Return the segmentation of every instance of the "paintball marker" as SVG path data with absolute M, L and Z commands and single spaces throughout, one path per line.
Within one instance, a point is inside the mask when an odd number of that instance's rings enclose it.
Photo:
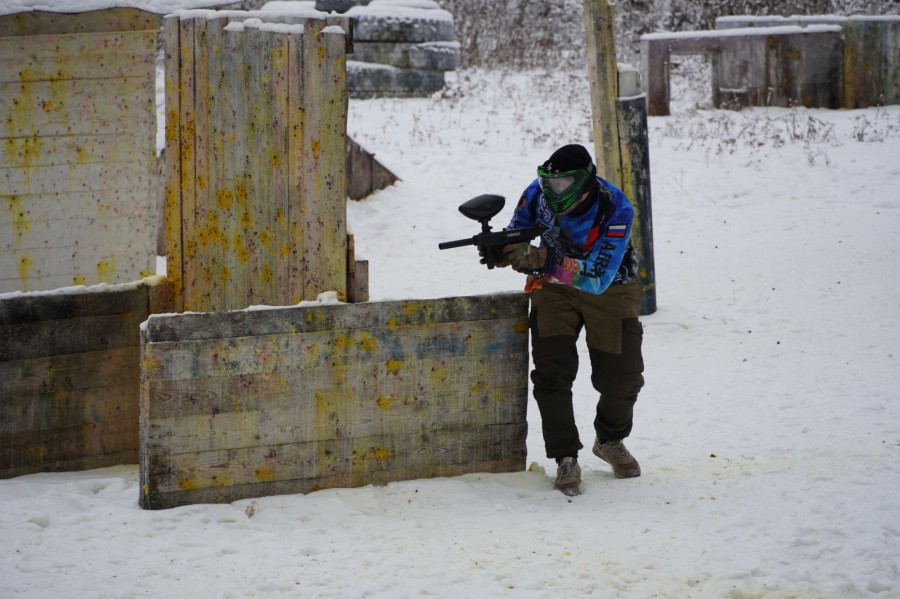
M 492 232 L 489 221 L 503 209 L 505 202 L 505 198 L 497 195 L 483 194 L 467 201 L 459 206 L 459 211 L 466 217 L 479 222 L 482 226 L 482 232 L 470 238 L 439 243 L 439 250 L 455 248 L 470 245 L 478 247 L 485 259 L 485 263 L 489 269 L 493 269 L 495 265 L 502 257 L 502 247 L 509 244 L 528 242 L 541 234 L 545 228 L 537 225 L 530 227 Z

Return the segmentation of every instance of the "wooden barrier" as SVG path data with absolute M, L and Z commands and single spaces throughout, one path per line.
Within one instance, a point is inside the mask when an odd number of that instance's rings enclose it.
M 151 313 L 171 311 L 171 290 L 156 276 L 134 284 L 77 288 L 46 293 L 12 294 L 0 298 L 0 478 L 47 471 L 80 470 L 138 462 L 138 419 L 140 371 L 139 326 Z
M 641 37 L 642 71 L 648 87 L 648 113 L 652 116 L 669 115 L 669 57 L 673 54 L 710 54 L 713 60 L 713 105 L 717 107 L 768 106 L 800 106 L 827 108 L 856 108 L 900 103 L 900 15 L 844 17 L 816 15 L 792 17 L 771 17 L 733 16 L 717 18 L 715 31 L 647 34 Z
M 142 334 L 140 502 L 145 509 L 167 508 L 191 503 L 228 502 L 247 497 L 306 492 L 329 487 L 381 484 L 397 480 L 524 469 L 525 457 L 528 354 L 527 296 L 519 294 L 357 304 L 335 304 L 240 312 L 151 316 Z
M 258 304 L 291 305 L 333 289 L 341 299 L 354 299 L 354 290 L 348 290 L 349 261 L 346 222 L 345 141 L 348 100 L 345 67 L 349 25 L 347 17 L 297 18 L 295 25 L 264 23 L 251 13 L 184 11 L 165 19 L 166 74 L 167 216 L 167 273 L 175 286 L 180 311 L 225 311 Z
M 840 104 L 840 78 L 841 30 L 840 26 L 818 25 L 803 29 L 791 27 L 749 28 L 731 30 L 648 34 L 641 37 L 642 51 L 642 73 L 648 88 L 648 114 L 652 116 L 669 115 L 669 57 L 673 54 L 710 54 L 713 60 L 713 106 L 720 107 L 764 106 L 790 106 L 796 104 L 811 107 L 837 108 Z
M 833 91 L 839 95 L 839 105 L 843 108 L 859 108 L 900 103 L 900 15 L 884 15 L 880 16 L 864 15 L 843 16 L 829 15 L 797 15 L 789 17 L 736 15 L 716 18 L 716 29 L 725 32 L 738 28 L 759 27 L 795 27 L 806 28 L 817 25 L 829 25 L 842 27 L 843 33 L 843 49 L 840 61 L 840 88 Z
M 112 9 L 72 15 L 33 13 L 0 16 L 0 120 L 4 123 L 0 138 L 0 292 L 45 290 L 75 285 L 130 282 L 155 273 L 157 209 L 155 82 L 158 16 L 132 9 Z

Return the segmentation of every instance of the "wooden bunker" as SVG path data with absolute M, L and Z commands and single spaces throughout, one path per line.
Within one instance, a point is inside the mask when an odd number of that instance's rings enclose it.
M 20 191 L 2 198 L 23 212 L 3 225 L 20 245 L 41 230 L 52 239 L 98 248 L 95 279 L 68 272 L 43 283 L 71 288 L 0 295 L 0 477 L 140 462 L 142 505 L 148 508 L 477 471 L 518 470 L 524 468 L 527 390 L 527 299 L 524 295 L 363 304 L 367 298 L 367 263 L 354 259 L 353 240 L 346 232 L 347 154 L 366 154 L 346 139 L 348 22 L 342 17 L 302 14 L 264 21 L 260 12 L 185 10 L 164 18 L 166 128 L 165 181 L 168 275 L 143 277 L 149 268 L 100 270 L 102 255 L 155 257 L 156 172 L 152 105 L 158 18 L 129 8 L 78 15 L 15 16 L 0 42 L 21 50 L 32 36 L 39 47 L 52 47 L 54 60 L 27 64 L 51 64 L 57 70 L 5 83 L 3 110 L 14 113 L 26 98 L 34 114 L 59 112 L 76 123 L 48 117 L 59 143 L 30 128 L 30 118 L 11 119 L 2 181 L 18 181 Z M 56 91 L 71 48 L 86 48 L 95 63 L 118 64 L 107 84 L 133 77 L 140 115 L 96 114 L 100 129 L 84 133 L 100 95 L 78 82 L 83 95 Z M 88 226 L 54 237 L 35 219 L 35 205 L 53 222 L 52 202 L 66 203 L 70 197 L 91 199 L 76 211 Z M 107 38 L 118 53 L 126 39 L 138 39 L 140 49 L 108 62 L 99 49 Z M 134 195 L 107 186 L 98 174 L 112 168 L 115 181 L 128 179 Z M 111 146 L 112 140 L 131 136 L 139 150 Z M 84 240 L 114 228 L 116 234 L 92 245 Z M 328 292 L 335 302 L 305 304 Z M 113 208 L 115 201 L 136 205 L 131 212 Z M 72 181 L 85 190 L 47 186 Z M 53 163 L 56 155 L 74 156 L 75 162 Z M 109 30 L 88 31 L 98 21 Z M 35 265 L 53 260 L 35 255 Z
M 141 506 L 163 508 L 197 502 L 228 502 L 243 498 L 474 472 L 524 470 L 525 455 L 528 355 L 527 297 L 522 293 L 493 296 L 335 305 L 317 305 L 240 312 L 151 316 L 143 333 L 141 416 Z
M 708 31 L 647 34 L 641 37 L 643 78 L 647 86 L 648 114 L 652 116 L 668 115 L 670 95 L 669 58 L 675 54 L 706 54 L 712 58 L 712 102 L 715 107 L 776 106 L 795 106 L 830 108 L 853 108 L 900 103 L 900 17 L 814 17 L 779 18 L 731 17 L 717 21 L 718 30 Z

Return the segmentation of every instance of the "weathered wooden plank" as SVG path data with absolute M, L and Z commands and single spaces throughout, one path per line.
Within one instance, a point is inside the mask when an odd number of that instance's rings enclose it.
M 156 293 L 161 284 L 158 278 L 154 277 L 138 284 L 100 291 L 85 290 L 80 292 L 26 295 L 7 297 L 0 300 L 0 323 L 7 325 L 33 323 L 70 318 L 81 318 L 96 315 L 119 314 L 145 309 L 148 304 L 147 297 Z
M 180 221 L 183 232 L 181 236 L 182 244 L 182 310 L 193 310 L 202 300 L 197 291 L 202 283 L 203 272 L 197 263 L 199 252 L 197 231 L 198 227 L 196 214 L 195 151 L 196 147 L 195 132 L 196 109 L 194 104 L 195 90 L 195 19 L 179 19 L 179 56 L 178 61 L 180 78 L 177 86 L 179 114 L 178 113 L 179 154 L 171 158 L 179 161 L 181 200 Z
M 139 347 L 135 345 L 130 347 L 27 359 L 4 362 L 0 362 L 0 397 L 5 401 L 11 401 L 14 397 L 28 396 L 48 393 L 108 387 L 129 379 L 136 380 L 139 374 L 140 365 Z
M 164 59 L 165 143 L 165 221 L 167 277 L 171 283 L 173 294 L 173 311 L 182 311 L 183 301 L 183 249 L 181 169 L 181 139 L 182 135 L 180 117 L 181 112 L 180 19 L 177 15 L 171 15 L 164 18 L 163 37 Z
M 121 192 L 132 190 L 151 189 L 155 187 L 154 181 L 149 178 L 148 168 L 135 168 L 136 163 L 111 162 L 77 165 L 65 164 L 46 166 L 36 166 L 28 169 L 0 167 L 0 183 L 8 195 L 0 195 L 7 202 L 11 211 L 22 208 L 21 197 L 33 194 L 41 196 L 50 195 L 73 195 L 77 197 L 86 192 L 84 197 L 86 204 L 97 195 L 89 192 L 113 192 L 104 200 L 124 205 L 120 198 L 129 195 Z M 37 197 L 26 199 L 30 210 L 32 202 L 56 201 L 55 197 Z M 69 202 L 75 206 L 78 202 Z
M 155 152 L 150 152 L 150 141 L 145 138 L 145 152 L 135 151 L 140 145 L 140 139 L 135 139 L 136 132 L 127 132 L 99 135 L 44 137 L 7 138 L 4 140 L 8 167 L 29 169 L 29 178 L 32 183 L 36 183 L 35 177 L 40 173 L 33 167 L 59 165 L 78 165 L 92 163 L 118 164 L 123 171 L 129 169 L 140 169 L 147 174 L 148 180 L 155 167 Z
M 0 196 L 0 227 L 12 227 L 14 234 L 21 237 L 29 231 L 33 222 L 80 219 L 90 223 L 104 220 L 110 217 L 117 218 L 133 218 L 139 221 L 147 216 L 147 205 L 136 201 L 123 201 L 122 196 L 133 194 L 136 189 L 149 187 L 148 181 L 131 180 L 132 186 L 127 182 L 120 187 L 114 187 L 118 181 L 114 179 L 103 182 L 108 188 L 94 190 L 85 185 L 85 191 L 61 192 L 55 191 L 35 193 L 25 196 L 14 195 Z M 61 171 L 72 170 L 63 167 Z M 6 244 L 0 243 L 0 247 Z
M 135 134 L 156 129 L 155 112 L 152 108 L 153 89 L 152 76 L 145 77 L 129 77 L 105 80 L 86 79 L 23 83 L 0 83 L 0 115 L 4 115 L 6 138 L 12 138 L 40 136 L 45 137 L 73 135 L 81 136 L 130 133 Z
M 138 30 L 155 30 L 159 28 L 160 16 L 137 8 L 114 7 L 100 10 L 95 10 L 76 13 L 65 13 L 41 11 L 22 12 L 0 17 L 0 37 L 17 36 L 29 36 L 80 33 L 115 32 Z
M 527 321 L 519 321 L 528 303 L 528 296 L 520 291 L 493 295 L 445 298 L 440 300 L 404 300 L 352 306 L 342 305 L 297 306 L 268 311 L 239 311 L 216 314 L 185 314 L 174 317 L 166 315 L 153 315 L 148 322 L 148 339 L 152 342 L 210 339 L 302 332 L 327 331 L 335 329 L 383 329 L 396 330 L 404 326 L 415 326 L 422 322 L 435 323 L 508 318 L 515 320 L 518 332 L 527 332 Z
M 244 305 L 264 304 L 271 305 L 288 305 L 288 298 L 281 295 L 276 287 L 275 268 L 277 257 L 272 251 L 272 235 L 279 226 L 275 218 L 275 198 L 273 192 L 274 183 L 280 177 L 284 157 L 279 152 L 277 141 L 280 131 L 276 118 L 276 96 L 274 88 L 273 55 L 275 32 L 260 30 L 249 35 L 257 38 L 255 56 L 257 87 L 257 106 L 254 122 L 256 129 L 254 133 L 258 149 L 254 158 L 256 165 L 256 200 L 248 213 L 250 217 L 246 243 L 251 255 L 249 280 L 253 282 Z
M 357 486 L 432 476 L 451 476 L 476 471 L 506 471 L 522 469 L 524 462 L 524 442 L 527 429 L 523 422 L 472 429 L 422 430 L 410 435 L 389 435 L 335 440 L 323 443 L 303 443 L 191 454 L 154 456 L 149 464 L 151 476 L 141 505 L 155 509 L 202 501 L 230 501 L 279 489 L 285 492 L 304 493 L 324 488 Z
M 26 431 L 39 431 L 74 425 L 101 423 L 107 420 L 137 420 L 139 413 L 139 390 L 138 381 L 133 376 L 131 380 L 111 383 L 103 387 L 80 390 L 76 392 L 62 392 L 20 396 L 0 403 L 0 434 L 9 434 Z
M 235 92 L 228 95 L 221 107 L 224 117 L 223 124 L 227 137 L 225 144 L 228 150 L 222 157 L 222 177 L 215 183 L 219 186 L 217 206 L 220 216 L 220 232 L 221 246 L 217 249 L 223 260 L 219 276 L 224 282 L 222 292 L 222 306 L 245 307 L 245 281 L 241 280 L 242 273 L 233 272 L 231 263 L 237 260 L 238 253 L 237 244 L 243 245 L 245 239 L 244 226 L 248 219 L 248 209 L 255 173 L 249 169 L 249 156 L 254 152 L 252 140 L 247 137 L 247 119 L 253 108 L 251 96 L 253 84 L 250 67 L 247 61 L 247 38 L 242 32 L 226 31 L 220 39 L 225 50 L 222 66 L 224 83 Z M 240 247 L 240 257 L 244 260 L 250 260 L 245 247 Z
M 154 382 L 150 416 L 158 419 L 259 410 L 301 410 L 323 406 L 331 400 L 352 405 L 357 401 L 373 403 L 384 412 L 396 413 L 406 408 L 439 407 L 443 405 L 439 399 L 444 389 L 454 383 L 469 380 L 475 381 L 459 397 L 502 402 L 527 382 L 522 375 L 528 364 L 520 352 L 486 356 L 430 356 L 354 361 L 352 365 L 328 371 L 328 365 L 339 356 L 327 356 L 321 364 L 285 370 L 249 368 L 236 373 L 200 378 L 171 379 L 145 378 Z M 146 353 L 145 371 L 151 368 L 150 363 L 173 358 L 152 353 Z M 433 386 L 409 389 L 410 380 L 429 381 Z
M 328 290 L 336 290 L 340 301 L 347 301 L 347 278 L 348 266 L 346 214 L 346 161 L 345 156 L 348 97 L 345 50 L 346 43 L 344 34 L 331 27 L 317 34 L 320 43 L 324 48 L 324 52 L 319 52 L 319 84 L 323 91 L 323 121 L 320 127 L 321 160 L 322 172 L 317 175 L 321 178 L 323 227 L 325 247 L 320 255 L 321 262 L 318 267 L 322 276 L 320 292 Z
M 491 321 L 479 321 L 474 323 L 430 323 L 417 326 L 415 333 L 401 329 L 336 330 L 299 334 L 265 335 L 212 340 L 172 342 L 161 344 L 148 343 L 146 349 L 153 365 L 145 365 L 145 376 L 155 380 L 178 380 L 191 378 L 228 376 L 237 371 L 244 373 L 271 373 L 299 368 L 325 367 L 334 360 L 352 359 L 355 363 L 401 361 L 408 355 L 416 355 L 418 360 L 438 356 L 463 356 L 473 352 L 499 355 L 518 351 L 522 333 L 518 321 L 504 321 L 494 326 Z
M 208 32 L 210 23 L 206 18 L 193 19 L 193 76 L 194 92 L 192 109 L 194 128 L 193 167 L 194 229 L 186 229 L 186 235 L 196 235 L 201 257 L 197 264 L 204 269 L 194 278 L 195 285 L 192 291 L 199 302 L 185 309 L 198 310 L 221 310 L 225 307 L 219 299 L 229 281 L 220 279 L 217 267 L 223 257 L 215 250 L 219 247 L 209 239 L 220 220 L 210 193 L 210 180 L 209 163 L 210 97 L 213 90 L 210 85 L 210 52 Z
M 80 424 L 61 426 L 40 430 L 30 430 L 7 433 L 0 433 L 0 476 L 7 477 L 20 473 L 50 471 L 66 468 L 83 468 L 83 460 L 93 467 L 107 453 L 116 461 L 108 465 L 136 462 L 139 441 L 137 417 Z
M 14 342 L 0 346 L 0 360 L 16 360 L 20 359 L 130 346 L 137 345 L 139 326 L 146 318 L 146 304 L 142 311 L 55 320 L 33 323 L 25 323 L 12 325 L 0 324 L 0 339 L 10 339 Z
M 8 275 L 0 277 L 0 291 L 36 291 L 81 285 L 112 284 L 121 284 L 155 274 L 155 261 L 148 249 L 131 245 L 133 253 L 124 252 L 120 254 L 112 253 L 106 248 L 79 245 L 66 248 L 52 248 L 37 250 L 8 249 L 0 253 L 0 261 L 4 268 L 16 269 Z M 147 251 L 139 253 L 142 248 Z
M 527 385 L 496 389 L 491 395 L 466 393 L 450 387 L 425 393 L 420 397 L 369 397 L 348 395 L 339 399 L 339 403 L 330 404 L 323 398 L 329 391 L 317 391 L 307 402 L 300 398 L 293 406 L 287 402 L 258 409 L 161 418 L 152 418 L 145 444 L 148 449 L 156 448 L 171 453 L 187 453 L 292 443 L 300 439 L 314 439 L 325 440 L 391 434 L 414 434 L 423 430 L 452 427 L 473 428 L 488 422 L 500 425 L 525 421 L 525 404 L 513 400 L 526 395 Z
M 306 137 L 304 115 L 304 50 L 303 38 L 298 35 L 290 35 L 288 41 L 288 71 L 287 75 L 288 95 L 288 129 L 287 133 L 289 178 L 287 223 L 288 229 L 288 239 L 281 248 L 281 254 L 286 255 L 289 266 L 289 291 L 292 305 L 301 302 L 305 293 L 305 282 L 307 274 L 307 244 L 304 221 L 307 208 L 304 202 Z
M 155 250 L 155 239 L 149 239 L 155 235 L 156 226 L 155 213 L 147 214 L 147 203 L 144 203 L 145 213 L 134 215 L 102 215 L 99 219 L 88 215 L 66 219 L 54 218 L 50 220 L 24 219 L 15 222 L 16 233 L 0 243 L 0 250 L 30 250 L 36 255 L 42 255 L 45 251 L 54 256 L 53 249 L 60 248 L 79 250 L 98 250 L 102 253 L 120 255 L 124 262 L 127 251 L 141 249 L 144 256 L 148 255 L 146 249 L 147 243 L 151 241 Z M 50 274 L 63 274 L 65 266 L 56 262 L 42 261 L 41 266 Z M 0 255 L 0 271 L 8 273 L 11 269 L 7 257 Z M 84 229 L 90 229 L 97 238 L 85 244 Z M 66 259 L 66 253 L 53 257 Z
M 291 254 L 294 244 L 288 219 L 291 210 L 290 199 L 291 172 L 289 144 L 288 144 L 290 121 L 289 115 L 291 90 L 289 89 L 290 69 L 290 34 L 282 33 L 274 33 L 270 53 L 272 68 L 271 84 L 273 107 L 271 128 L 280 133 L 272 137 L 272 168 L 275 173 L 270 184 L 270 199 L 272 230 L 267 246 L 272 279 L 273 292 L 278 304 L 288 305 L 295 304 L 291 290 Z
M 89 79 L 96 80 L 141 77 L 155 71 L 157 31 L 137 31 L 108 33 L 41 35 L 22 37 L 0 37 L 0 83 L 8 82 L 23 83 L 27 82 Z

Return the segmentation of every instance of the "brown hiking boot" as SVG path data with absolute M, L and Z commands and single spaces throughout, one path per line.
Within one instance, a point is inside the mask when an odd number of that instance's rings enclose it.
M 571 496 L 580 495 L 581 474 L 581 470 L 576 458 L 570 457 L 564 457 L 559 462 L 555 483 L 555 487 L 566 495 Z
M 641 470 L 637 461 L 630 453 L 621 441 L 607 442 L 602 443 L 598 437 L 595 441 L 592 451 L 595 455 L 612 466 L 614 474 L 618 478 L 629 478 L 641 476 Z

